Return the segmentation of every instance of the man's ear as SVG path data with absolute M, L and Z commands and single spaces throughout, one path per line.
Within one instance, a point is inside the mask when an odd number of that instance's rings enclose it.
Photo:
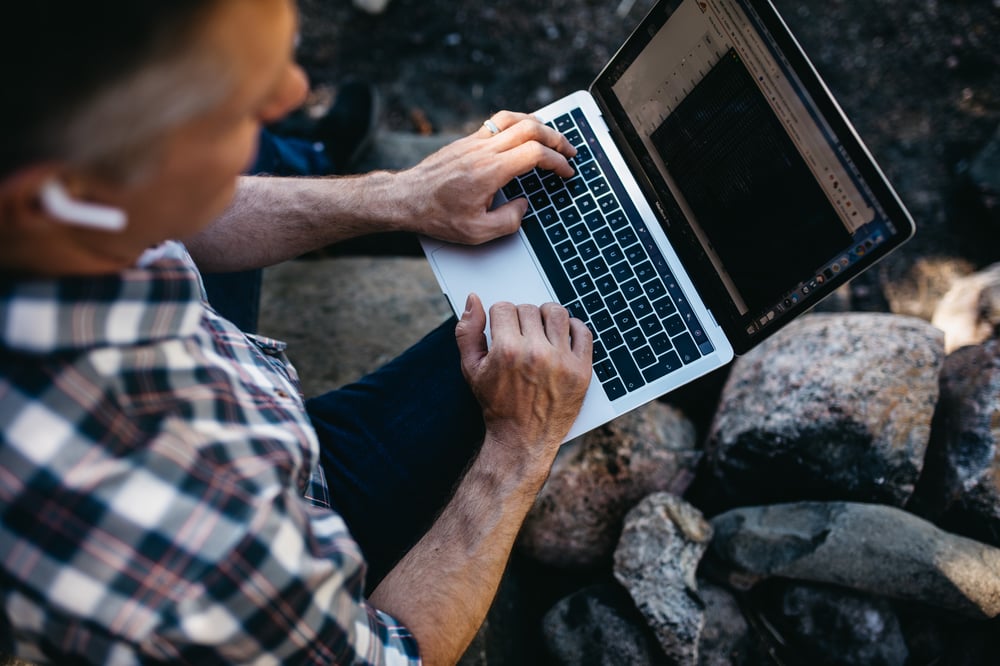
M 0 178 L 0 231 L 27 231 L 41 228 L 52 223 L 51 218 L 41 205 L 41 192 L 44 185 L 58 176 L 61 171 L 58 164 L 44 163 L 20 168 Z
M 62 181 L 58 168 L 54 165 L 39 165 L 23 169 L 0 181 L 0 201 L 4 201 L 4 211 L 8 201 L 5 195 L 9 194 L 13 223 L 36 225 L 55 222 L 99 231 L 118 232 L 125 228 L 127 220 L 124 211 L 107 205 L 81 201 L 71 196 Z

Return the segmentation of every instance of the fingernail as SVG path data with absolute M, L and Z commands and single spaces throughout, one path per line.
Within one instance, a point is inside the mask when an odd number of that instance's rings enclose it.
M 473 300 L 473 294 L 470 293 L 467 298 L 465 309 L 465 315 L 471 312 Z

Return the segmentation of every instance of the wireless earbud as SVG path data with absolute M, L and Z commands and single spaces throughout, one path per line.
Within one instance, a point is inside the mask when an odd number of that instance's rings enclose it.
M 81 202 L 72 198 L 58 180 L 52 179 L 43 185 L 40 193 L 41 203 L 44 209 L 54 218 L 64 223 L 92 229 L 112 232 L 124 230 L 127 220 L 124 211 L 113 207 L 97 204 Z

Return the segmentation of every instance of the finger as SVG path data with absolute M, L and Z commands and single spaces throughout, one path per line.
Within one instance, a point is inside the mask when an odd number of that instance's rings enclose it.
M 593 338 L 590 329 L 580 320 L 572 317 L 569 322 L 571 346 L 571 350 L 573 354 L 589 363 L 592 363 L 593 357 Z
M 485 222 L 483 229 L 489 234 L 479 242 L 484 242 L 500 236 L 512 234 L 518 230 L 527 211 L 528 201 L 522 197 L 518 197 L 484 214 Z
M 465 309 L 456 327 L 456 341 L 462 361 L 462 365 L 470 370 L 476 366 L 487 353 L 487 343 L 485 334 L 486 318 L 482 303 L 478 296 L 473 293 L 468 296 Z
M 520 336 L 520 328 L 517 311 L 514 305 L 508 302 L 498 302 L 490 307 L 490 329 L 492 337 L 495 343 L 511 336 Z
M 574 156 L 577 151 L 563 134 L 541 123 L 533 117 L 526 117 L 493 137 L 494 141 L 491 145 L 495 145 L 506 151 L 524 143 L 535 142 L 552 149 L 568 157 Z
M 569 321 L 570 319 L 568 311 L 560 305 L 555 303 L 545 303 L 541 308 L 541 313 L 544 323 L 546 336 L 551 344 L 557 348 L 564 350 L 570 348 L 570 334 Z
M 522 304 L 517 306 L 518 319 L 522 336 L 534 339 L 541 338 L 544 334 L 544 328 L 539 308 L 531 304 Z
M 568 161 L 566 156 L 549 147 L 536 142 L 529 142 L 516 145 L 501 154 L 503 168 L 510 176 L 504 183 L 517 176 L 524 174 L 536 167 L 553 172 L 564 178 L 571 178 L 576 174 L 575 170 Z
M 491 123 L 500 133 L 523 120 L 533 118 L 527 114 L 508 111 L 500 111 L 489 117 L 477 130 L 477 134 L 486 138 L 496 135 L 490 127 Z

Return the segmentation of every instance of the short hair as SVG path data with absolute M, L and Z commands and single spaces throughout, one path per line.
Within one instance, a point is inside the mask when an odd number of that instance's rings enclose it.
M 0 177 L 28 164 L 53 159 L 101 169 L 120 178 L 149 152 L 151 139 L 169 125 L 197 113 L 223 94 L 222 75 L 211 59 L 193 49 L 200 25 L 224 0 L 29 0 L 7 3 L 0 14 L 0 84 L 8 91 L 0 110 Z

